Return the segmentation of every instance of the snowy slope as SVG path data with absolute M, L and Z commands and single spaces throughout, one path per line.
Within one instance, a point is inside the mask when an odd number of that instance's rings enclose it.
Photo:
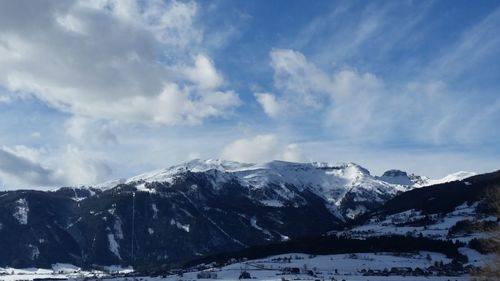
M 408 176 L 406 172 L 398 170 L 392 169 L 394 170 L 389 170 L 383 173 L 384 174 L 380 177 L 377 178 L 381 180 L 390 183 L 402 185 L 414 185 L 414 181 Z
M 231 178 L 236 177 L 246 186 L 261 187 L 270 183 L 289 184 L 304 188 L 311 187 L 328 189 L 339 186 L 351 186 L 362 183 L 369 187 L 375 188 L 381 185 L 388 186 L 388 184 L 371 176 L 367 169 L 353 163 L 342 163 L 338 164 L 324 163 L 297 163 L 280 161 L 276 161 L 260 164 L 251 164 L 220 160 L 216 159 L 202 160 L 197 159 L 186 163 L 142 174 L 126 179 L 111 181 L 96 185 L 103 188 L 110 188 L 122 183 L 147 182 L 167 182 L 171 183 L 182 174 L 188 172 L 201 173 L 213 170 L 219 171 L 223 180 L 228 179 L 224 174 L 230 175 Z
M 421 187 L 439 184 L 455 181 L 460 181 L 467 178 L 477 175 L 477 173 L 473 172 L 461 171 L 454 173 L 448 175 L 442 178 L 436 179 L 431 179 L 427 177 L 413 174 L 408 175 L 406 172 L 399 170 L 392 169 L 387 171 L 381 176 L 376 178 L 389 183 L 408 186 L 417 187 Z
M 465 178 L 475 173 L 461 172 L 436 180 L 431 180 L 425 177 L 413 175 L 408 176 L 405 172 L 397 170 L 389 170 L 380 177 L 372 176 L 368 170 L 354 163 L 328 163 L 324 162 L 300 163 L 277 161 L 259 164 L 242 163 L 215 159 L 203 160 L 197 159 L 182 164 L 141 174 L 127 179 L 121 179 L 107 182 L 94 186 L 105 190 L 115 187 L 120 184 L 134 185 L 138 191 L 155 192 L 157 190 L 146 187 L 152 183 L 159 183 L 172 185 L 182 181 L 187 173 L 204 173 L 211 177 L 211 184 L 214 189 L 219 189 L 227 182 L 238 182 L 242 188 L 265 194 L 274 194 L 258 200 L 265 206 L 278 207 L 283 206 L 285 202 L 297 198 L 297 192 L 309 191 L 322 198 L 326 201 L 329 209 L 337 216 L 351 219 L 376 207 L 399 193 L 415 188 Z M 273 192 L 268 192 L 271 188 Z
M 283 255 L 272 256 L 262 259 L 237 262 L 221 267 L 209 267 L 205 270 L 195 269 L 183 272 L 182 276 L 172 275 L 154 277 L 142 276 L 120 276 L 120 274 L 113 276 L 100 271 L 85 271 L 70 265 L 65 265 L 60 272 L 60 266 L 54 265 L 52 270 L 48 269 L 35 269 L 21 270 L 9 268 L 4 270 L 9 274 L 2 276 L 2 280 L 10 281 L 23 280 L 32 280 L 36 278 L 67 278 L 71 279 L 98 278 L 109 280 L 122 281 L 136 279 L 147 281 L 160 281 L 197 280 L 202 273 L 209 274 L 218 280 L 228 281 L 239 280 L 240 273 L 244 271 L 248 272 L 253 280 L 271 281 L 292 280 L 364 280 L 380 280 L 389 281 L 404 280 L 413 281 L 418 280 L 435 281 L 458 280 L 463 281 L 473 279 L 464 273 L 460 276 L 436 276 L 434 272 L 430 272 L 429 276 L 417 276 L 398 274 L 387 276 L 377 276 L 365 274 L 367 271 L 380 272 L 394 268 L 426 269 L 432 267 L 435 262 L 442 262 L 447 265 L 452 261 L 443 254 L 423 251 L 416 253 L 402 253 L 398 255 L 390 253 L 361 253 L 313 256 L 300 253 L 291 253 Z M 295 274 L 286 271 L 286 268 L 297 268 L 300 272 Z M 131 269 L 118 271 L 117 273 L 130 273 Z M 314 276 L 310 276 L 307 272 L 311 270 Z M 117 271 L 111 270 L 111 274 Z
M 131 178 L 108 182 L 97 186 L 103 189 L 109 189 L 121 183 L 134 185 L 138 191 L 156 192 L 155 189 L 147 188 L 148 184 L 153 183 L 174 184 L 182 181 L 187 173 L 203 173 L 210 176 L 213 189 L 219 189 L 227 182 L 238 182 L 241 187 L 255 193 L 274 195 L 258 199 L 265 206 L 279 207 L 284 205 L 287 201 L 298 198 L 296 193 L 309 191 L 322 198 L 326 201 L 329 209 L 338 216 L 338 208 L 345 209 L 347 218 L 352 218 L 365 212 L 373 206 L 381 204 L 398 193 L 410 190 L 411 186 L 387 182 L 371 175 L 368 170 L 354 163 L 343 163 L 337 164 L 312 162 L 314 163 L 297 163 L 281 161 L 276 161 L 260 164 L 241 163 L 221 160 L 201 160 L 197 159 L 183 164 L 142 174 Z
M 244 271 L 249 273 L 251 278 L 255 280 L 277 281 L 284 280 L 368 280 L 424 280 L 433 281 L 450 280 L 450 275 L 437 276 L 437 271 L 428 270 L 436 262 L 448 264 L 452 261 L 441 253 L 423 252 L 394 254 L 390 253 L 360 253 L 329 255 L 310 255 L 298 253 L 292 253 L 268 257 L 263 259 L 252 260 L 237 262 L 221 267 L 212 267 L 208 265 L 204 271 L 197 270 L 184 273 L 181 279 L 176 275 L 167 276 L 164 280 L 195 280 L 201 272 L 210 273 L 219 280 L 238 280 L 240 274 Z M 428 276 L 416 276 L 406 273 L 392 273 L 387 276 L 376 276 L 376 273 L 398 269 L 418 269 L 428 271 Z M 469 275 L 457 273 L 462 276 L 452 275 L 451 280 L 472 280 Z M 286 269 L 295 269 L 300 272 L 292 273 Z
M 403 171 L 397 170 L 388 170 L 380 177 L 372 176 L 368 170 L 354 163 L 337 163 L 323 162 L 299 163 L 280 161 L 275 161 L 259 164 L 244 163 L 215 159 L 202 160 L 196 159 L 185 163 L 145 173 L 126 179 L 119 179 L 106 182 L 93 186 L 104 189 L 108 189 L 124 183 L 128 184 L 137 182 L 146 183 L 158 182 L 163 183 L 173 183 L 176 178 L 187 172 L 201 173 L 215 170 L 221 172 L 217 180 L 223 182 L 229 179 L 237 178 L 244 186 L 261 187 L 271 183 L 280 184 L 287 184 L 302 188 L 312 188 L 320 192 L 330 192 L 339 188 L 349 189 L 355 187 L 360 187 L 366 189 L 394 189 L 398 191 L 406 191 L 410 187 L 420 187 L 464 179 L 476 175 L 476 173 L 463 171 L 451 174 L 439 179 L 430 179 L 424 176 L 410 175 Z
M 438 179 L 433 179 L 435 180 L 429 179 L 426 185 L 433 185 L 438 184 L 455 181 L 460 181 L 473 176 L 477 175 L 478 174 L 474 172 L 462 171 L 458 171 L 460 172 L 453 173 L 442 178 Z
M 183 172 L 189 171 L 197 173 L 213 170 L 217 170 L 221 172 L 219 175 L 221 182 L 228 178 L 237 178 L 243 185 L 255 188 L 263 187 L 269 184 L 292 185 L 302 189 L 311 188 L 316 191 L 321 192 L 329 192 L 340 189 L 349 189 L 358 186 L 367 189 L 385 188 L 390 189 L 394 188 L 401 191 L 406 188 L 398 185 L 392 185 L 377 179 L 371 176 L 368 170 L 354 163 L 342 163 L 338 164 L 324 163 L 298 163 L 279 161 L 274 161 L 262 164 L 251 164 L 241 163 L 219 160 L 194 160 L 187 163 L 166 169 L 144 174 L 128 179 L 126 183 L 141 181 L 150 182 L 171 182 Z
M 455 208 L 455 210 L 449 213 L 444 216 L 439 214 L 425 214 L 420 211 L 411 210 L 387 216 L 374 216 L 367 222 L 361 226 L 357 226 L 347 230 L 331 233 L 344 234 L 354 238 L 363 238 L 376 236 L 397 235 L 408 235 L 417 236 L 422 235 L 429 238 L 446 240 L 451 239 L 467 242 L 474 238 L 481 238 L 485 237 L 485 233 L 478 233 L 449 235 L 450 228 L 460 221 L 467 220 L 473 220 L 479 217 L 484 219 L 489 217 L 477 213 L 476 210 L 478 204 L 476 203 L 470 206 L 466 204 L 461 205 Z M 415 222 L 423 221 L 425 218 L 429 222 L 419 224 Z
M 444 214 L 427 214 L 421 211 L 410 210 L 386 216 L 374 216 L 362 225 L 357 226 L 343 231 L 334 231 L 329 234 L 344 235 L 352 238 L 363 239 L 370 237 L 377 236 L 404 235 L 417 237 L 421 236 L 439 240 L 446 240 L 459 241 L 466 244 L 473 239 L 485 239 L 489 238 L 491 234 L 483 231 L 475 231 L 467 232 L 459 231 L 455 232 L 451 230 L 459 223 L 464 221 L 477 222 L 489 222 L 498 224 L 500 218 L 494 216 L 478 213 L 477 210 L 479 202 L 469 205 L 465 203 L 457 207 L 451 212 Z M 467 247 L 461 247 L 460 252 L 469 258 L 469 262 L 477 265 L 477 263 L 489 257 L 480 254 L 476 251 Z

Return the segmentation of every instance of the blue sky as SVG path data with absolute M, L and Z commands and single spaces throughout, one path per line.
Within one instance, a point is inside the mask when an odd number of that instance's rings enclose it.
M 134 1 L 96 0 L 92 1 L 1 1 L 0 11 L 0 188 L 45 187 L 99 182 L 129 176 L 197 158 L 220 158 L 248 162 L 260 162 L 274 160 L 300 161 L 357 162 L 377 175 L 393 167 L 435 178 L 460 170 L 487 172 L 500 168 L 500 81 L 500 4 L 494 1 L 275 1 Z

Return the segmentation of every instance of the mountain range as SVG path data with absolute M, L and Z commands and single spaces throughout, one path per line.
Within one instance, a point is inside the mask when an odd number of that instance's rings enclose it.
M 249 164 L 218 160 L 194 160 L 187 163 L 143 174 L 134 177 L 91 186 L 64 187 L 51 191 L 19 190 L 0 192 L 0 266 L 25 267 L 46 267 L 57 262 L 69 263 L 85 267 L 96 265 L 141 265 L 178 264 L 194 258 L 220 252 L 239 250 L 250 246 L 297 239 L 303 237 L 321 235 L 330 231 L 343 229 L 346 224 L 381 207 L 387 202 L 404 193 L 434 182 L 428 178 L 410 175 L 398 170 L 390 170 L 379 177 L 371 175 L 367 169 L 353 163 L 332 164 L 328 163 L 296 163 L 277 161 L 261 164 Z M 459 180 L 471 174 L 459 173 L 440 181 Z
M 278 207 L 294 197 L 297 190 L 301 192 L 307 190 L 322 198 L 333 214 L 342 220 L 351 219 L 373 208 L 396 194 L 419 187 L 459 180 L 475 175 L 476 173 L 463 171 L 451 174 L 443 178 L 435 180 L 398 170 L 388 170 L 381 176 L 372 176 L 368 170 L 354 163 L 342 163 L 334 164 L 322 162 L 298 163 L 279 161 L 274 161 L 262 164 L 256 164 L 242 163 L 215 159 L 203 160 L 197 159 L 183 164 L 142 174 L 126 179 L 113 180 L 90 187 L 90 189 L 105 190 L 115 187 L 120 184 L 134 185 L 138 191 L 155 192 L 150 183 L 161 183 L 170 185 L 182 179 L 187 172 L 212 174 L 212 186 L 216 189 L 226 183 L 232 181 L 236 182 L 244 188 L 253 192 L 260 191 L 265 191 L 266 195 L 258 200 L 264 205 Z

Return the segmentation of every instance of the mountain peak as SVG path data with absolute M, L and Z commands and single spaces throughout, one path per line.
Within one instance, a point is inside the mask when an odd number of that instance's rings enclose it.
M 426 177 L 413 174 L 409 175 L 404 171 L 396 169 L 387 170 L 382 176 L 372 176 L 367 169 L 355 163 L 349 162 L 319 162 L 301 163 L 276 160 L 258 164 L 240 162 L 218 159 L 194 159 L 187 162 L 169 167 L 148 172 L 126 179 L 113 180 L 93 186 L 102 189 L 108 189 L 124 183 L 147 182 L 163 182 L 172 183 L 175 178 L 187 172 L 202 173 L 213 170 L 220 171 L 220 176 L 224 177 L 228 175 L 236 177 L 244 184 L 248 186 L 262 186 L 271 183 L 284 183 L 307 187 L 313 186 L 330 189 L 334 186 L 349 186 L 360 185 L 365 188 L 381 184 L 393 185 L 394 188 L 399 189 L 403 186 L 408 186 L 418 187 L 442 183 L 466 178 L 477 174 L 472 172 L 461 171 L 451 174 L 440 179 L 432 180 Z
M 391 169 L 383 173 L 382 177 L 408 177 L 407 173 L 404 171 L 399 170 L 395 169 Z
M 414 183 L 405 171 L 403 171 L 395 169 L 391 169 L 383 173 L 384 174 L 380 177 L 376 177 L 379 179 L 386 182 L 394 184 L 412 186 Z
M 442 178 L 428 181 L 427 185 L 432 185 L 444 183 L 454 181 L 460 181 L 473 176 L 477 175 L 478 174 L 474 172 L 464 171 L 460 171 L 448 175 Z

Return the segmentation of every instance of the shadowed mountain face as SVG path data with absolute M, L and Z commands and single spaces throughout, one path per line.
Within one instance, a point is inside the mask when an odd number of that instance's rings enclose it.
M 302 164 L 282 162 L 274 162 L 261 166 L 223 162 L 191 162 L 151 174 L 147 174 L 97 188 L 63 188 L 52 192 L 30 191 L 12 191 L 0 193 L 0 266 L 25 267 L 47 267 L 56 262 L 70 263 L 81 266 L 100 265 L 175 265 L 199 256 L 221 252 L 239 250 L 250 246 L 267 244 L 323 234 L 331 230 L 341 228 L 355 211 L 361 214 L 381 207 L 383 203 L 411 187 L 382 182 L 371 176 L 368 171 L 354 164 L 335 166 L 320 164 Z
M 123 184 L 105 191 L 98 191 L 92 196 L 76 199 L 75 190 L 67 188 L 54 192 L 27 191 L 5 192 L 0 195 L 0 266 L 26 267 L 31 266 L 43 267 L 59 261 L 78 265 L 147 264 L 169 264 L 209 253 L 241 249 L 247 246 L 280 241 L 306 236 L 321 234 L 340 225 L 341 221 L 326 208 L 323 199 L 308 191 L 296 191 L 295 196 L 276 207 L 263 205 L 257 198 L 273 195 L 244 189 L 237 183 L 224 183 L 215 190 L 211 184 L 211 178 L 204 173 L 187 173 L 183 179 L 173 184 L 151 183 L 146 185 L 152 192 L 138 192 L 133 185 Z M 86 192 L 76 190 L 82 196 Z
M 441 183 L 430 186 L 414 189 L 399 195 L 386 202 L 382 207 L 374 211 L 373 214 L 367 213 L 367 217 L 376 214 L 388 215 L 411 210 L 421 211 L 428 214 L 445 213 L 449 212 L 461 204 L 466 203 L 471 204 L 483 200 L 487 189 L 492 188 L 500 188 L 500 171 L 496 172 L 473 176 L 460 181 L 453 181 L 445 183 Z

